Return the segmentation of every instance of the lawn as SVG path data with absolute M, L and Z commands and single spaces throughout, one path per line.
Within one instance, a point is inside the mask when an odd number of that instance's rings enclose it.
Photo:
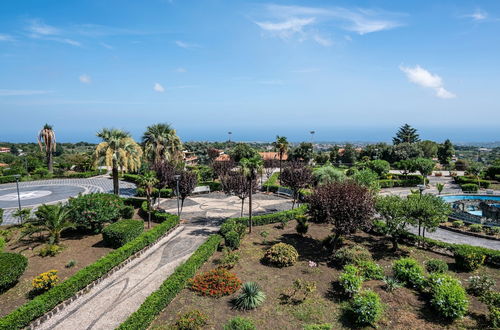
M 290 221 L 284 229 L 280 229 L 274 224 L 254 228 L 254 233 L 245 236 L 239 249 L 240 257 L 239 263 L 231 270 L 244 282 L 255 281 L 260 285 L 267 297 L 264 303 L 255 310 L 244 312 L 233 309 L 231 301 L 238 293 L 220 298 L 201 297 L 188 289 L 183 290 L 158 317 L 153 324 L 153 328 L 167 328 L 176 322 L 178 315 L 194 310 L 199 310 L 208 316 L 207 329 L 220 329 L 231 317 L 240 316 L 251 318 L 258 329 L 301 329 L 305 324 L 322 323 L 331 323 L 334 329 L 354 327 L 344 315 L 343 310 L 348 300 L 339 294 L 337 281 L 341 270 L 328 262 L 330 252 L 322 248 L 321 240 L 330 234 L 330 225 L 311 224 L 307 235 L 303 237 L 295 232 L 295 221 Z M 402 287 L 391 293 L 384 291 L 384 281 L 372 280 L 363 283 L 363 288 L 370 288 L 379 294 L 385 309 L 383 318 L 378 323 L 379 328 L 400 329 L 428 329 L 455 328 L 476 329 L 485 327 L 487 307 L 473 296 L 469 295 L 469 312 L 466 317 L 452 323 L 441 320 L 429 306 L 428 298 L 415 291 Z M 403 256 L 410 256 L 418 260 L 421 264 L 428 259 L 437 258 L 448 263 L 451 274 L 461 280 L 462 284 L 466 287 L 466 280 L 474 273 L 465 273 L 456 271 L 453 258 L 403 245 L 398 253 L 390 252 L 390 245 L 384 238 L 360 232 L 346 240 L 345 244 L 358 243 L 369 249 L 375 261 L 383 267 L 385 275 L 392 275 L 391 267 L 393 262 Z M 291 267 L 277 268 L 262 264 L 261 259 L 266 249 L 278 241 L 292 244 L 300 254 L 299 261 Z M 315 282 L 317 289 L 302 302 L 285 300 L 286 295 L 290 295 L 293 283 L 296 279 Z M 223 253 L 217 251 L 198 272 L 199 273 L 215 268 Z M 489 274 L 499 283 L 500 277 L 498 270 L 484 266 L 473 274 Z M 315 261 L 319 267 L 309 267 L 309 261 Z M 260 235 L 264 231 L 269 233 L 266 240 Z

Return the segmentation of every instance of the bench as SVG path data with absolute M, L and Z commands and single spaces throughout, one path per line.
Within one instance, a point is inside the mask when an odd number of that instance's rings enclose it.
M 199 186 L 195 188 L 192 193 L 193 194 L 210 193 L 210 187 L 208 186 Z

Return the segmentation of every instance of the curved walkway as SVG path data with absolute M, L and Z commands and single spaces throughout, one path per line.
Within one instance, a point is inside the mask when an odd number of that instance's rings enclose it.
M 185 203 L 196 211 L 183 213 L 184 223 L 143 254 L 109 277 L 104 280 L 51 318 L 35 329 L 58 329 L 62 330 L 71 329 L 75 330 L 86 329 L 114 329 L 127 319 L 130 314 L 137 310 L 144 300 L 162 284 L 164 280 L 204 242 L 208 235 L 217 231 L 219 222 L 223 218 L 234 216 L 239 216 L 239 209 L 228 210 L 220 208 L 222 203 L 233 204 L 233 198 L 216 193 L 186 199 Z M 257 212 L 269 212 L 278 209 L 290 208 L 290 201 L 277 197 L 256 194 L 255 198 L 259 205 L 255 208 Z M 169 206 L 174 205 L 176 210 L 176 200 L 165 200 L 164 205 Z
M 113 193 L 113 187 L 112 179 L 108 176 L 98 176 L 98 177 L 75 179 L 57 179 L 20 182 L 19 187 L 21 199 L 21 208 L 35 208 L 40 205 L 46 203 L 54 203 L 64 201 L 81 193 L 85 194 L 98 192 Z M 13 216 L 18 207 L 17 189 L 15 183 L 0 184 L 0 208 L 5 209 L 3 225 L 18 224 L 19 219 Z M 135 184 L 123 181 L 120 181 L 120 196 L 133 196 L 135 193 Z
M 441 228 L 437 228 L 435 232 L 426 232 L 425 235 L 426 237 L 448 243 L 461 244 L 466 244 L 470 245 L 483 247 L 496 250 L 500 250 L 500 241 L 487 239 L 458 233 Z M 408 230 L 416 235 L 418 232 L 418 227 L 412 227 Z

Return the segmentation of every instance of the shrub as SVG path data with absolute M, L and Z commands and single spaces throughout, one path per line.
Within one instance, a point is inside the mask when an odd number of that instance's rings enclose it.
M 241 241 L 240 233 L 239 235 L 236 231 L 232 230 L 233 231 L 229 231 L 224 237 L 225 241 L 225 245 L 230 248 L 234 250 L 239 248 Z
M 481 224 L 474 224 L 470 225 L 468 229 L 470 230 L 468 231 L 475 232 L 481 232 L 483 229 L 483 225 Z
M 333 325 L 328 323 L 324 323 L 326 324 L 316 324 L 304 325 L 304 330 L 331 330 L 333 329 Z
M 398 281 L 399 281 L 410 287 L 419 288 L 423 285 L 424 281 L 423 269 L 414 258 L 401 258 L 394 263 L 393 268 L 394 275 Z
M 260 306 L 264 301 L 266 297 L 264 293 L 258 284 L 254 282 L 247 282 L 243 284 L 242 291 L 233 301 L 233 303 L 236 309 L 245 310 L 249 310 L 254 309 Z
M 477 269 L 483 264 L 485 259 L 485 255 L 480 250 L 475 248 L 471 246 L 463 245 L 456 245 L 453 249 L 454 256 L 457 266 L 461 269 L 467 271 L 472 271 Z
M 237 233 L 241 237 L 243 237 L 245 233 L 246 227 L 246 225 L 238 222 L 233 218 L 226 220 L 221 226 L 220 231 L 220 232 L 223 237 L 225 237 L 229 232 L 233 231 Z
M 0 253 L 2 252 L 6 244 L 4 237 L 1 237 L 0 235 Z
M 123 219 L 131 219 L 134 215 L 134 207 L 130 205 L 125 205 L 120 211 L 120 217 Z
M 142 220 L 121 220 L 110 225 L 105 228 L 102 232 L 103 240 L 106 245 L 115 248 L 121 247 L 128 242 L 131 241 L 141 234 L 144 230 L 144 224 Z
M 75 260 L 69 260 L 65 266 L 65 268 L 70 268 L 74 267 L 77 263 Z
M 343 272 L 339 277 L 339 283 L 342 289 L 344 294 L 351 296 L 357 293 L 361 288 L 363 281 L 363 277 L 359 275 L 360 273 L 360 269 L 353 265 L 346 265 Z
M 233 268 L 238 262 L 240 257 L 240 255 L 238 252 L 234 252 L 227 248 L 226 247 L 223 251 L 223 256 L 218 262 L 219 266 L 224 268 L 229 269 Z
M 476 184 L 471 183 L 467 183 L 465 184 L 461 184 L 460 186 L 463 192 L 470 193 L 476 193 L 478 190 L 478 185 Z
M 372 260 L 371 253 L 365 248 L 359 245 L 349 246 L 343 247 L 337 250 L 333 255 L 333 261 L 339 265 L 343 266 L 347 264 L 356 264 L 361 261 L 368 261 Z
M 392 277 L 387 277 L 383 279 L 385 284 L 384 287 L 385 291 L 392 292 L 401 287 L 401 283 L 396 279 Z
M 431 275 L 428 281 L 432 298 L 431 299 L 431 306 L 443 317 L 449 319 L 456 319 L 464 316 L 468 308 L 468 300 L 464 289 L 458 280 L 448 275 L 435 273 Z
M 70 217 L 78 225 L 88 228 L 96 233 L 100 233 L 102 230 L 105 223 L 115 221 L 120 218 L 120 212 L 124 207 L 123 201 L 120 197 L 113 194 L 95 193 L 91 193 L 93 194 L 81 195 L 75 198 L 70 198 L 69 202 L 70 212 Z
M 431 259 L 425 262 L 426 270 L 430 273 L 444 273 L 448 271 L 448 265 L 445 261 L 438 259 Z
M 464 222 L 460 220 L 456 220 L 452 222 L 452 226 L 455 228 L 460 228 L 464 226 Z
M 372 232 L 378 235 L 385 235 L 387 231 L 387 225 L 385 221 L 381 220 L 374 220 L 372 226 Z
M 370 290 L 364 290 L 355 295 L 349 306 L 349 311 L 353 318 L 353 321 L 358 325 L 375 325 L 377 321 L 381 318 L 383 312 L 383 308 L 378 294 Z
M 208 319 L 207 315 L 197 310 L 194 310 L 178 316 L 178 318 L 175 324 L 175 329 L 182 330 L 195 330 L 202 329 L 207 323 Z
M 366 279 L 378 280 L 382 280 L 384 277 L 384 275 L 382 267 L 374 262 L 369 260 L 361 260 L 356 263 L 356 266 L 359 268 L 361 276 Z
M 238 290 L 241 286 L 241 281 L 236 275 L 223 268 L 217 268 L 196 276 L 190 280 L 190 289 L 204 296 L 219 297 L 232 294 Z
M 489 235 L 499 235 L 500 233 L 500 227 L 498 226 L 494 226 L 490 227 L 487 227 L 486 232 Z
M 488 292 L 489 291 L 495 286 L 496 282 L 493 278 L 487 275 L 481 275 L 483 276 L 476 275 L 475 276 L 471 276 L 468 280 L 469 283 L 468 292 L 476 296 L 481 296 Z
M 27 267 L 28 261 L 26 257 L 20 254 L 12 253 L 0 253 L 0 291 L 5 289 L 11 286 L 18 281 L 19 277 L 23 274 Z
M 48 245 L 44 245 L 39 251 L 39 256 L 44 257 L 49 256 L 53 257 L 55 256 L 63 250 L 63 249 L 61 246 L 53 244 L 46 244 Z
M 226 330 L 255 330 L 257 329 L 253 323 L 251 319 L 246 318 L 242 317 L 235 317 L 231 319 L 224 325 L 223 329 Z
M 59 272 L 56 270 L 49 270 L 49 271 L 42 273 L 35 277 L 32 281 L 32 285 L 33 289 L 37 292 L 43 292 L 48 290 L 55 286 L 59 281 L 59 278 L 57 274 Z
M 304 216 L 300 216 L 298 217 L 297 218 L 297 222 L 296 229 L 297 233 L 303 236 L 304 235 L 307 233 L 309 226 L 309 225 L 307 222 L 307 218 Z
M 484 303 L 488 306 L 489 314 L 489 318 L 490 324 L 494 329 L 500 327 L 500 291 L 488 291 L 483 295 L 479 297 L 479 300 Z
M 277 243 L 267 250 L 265 254 L 263 259 L 265 263 L 271 264 L 278 267 L 284 267 L 291 266 L 297 262 L 299 254 L 295 248 L 291 245 L 284 243 Z
M 0 226 L 3 222 L 4 209 L 0 208 Z

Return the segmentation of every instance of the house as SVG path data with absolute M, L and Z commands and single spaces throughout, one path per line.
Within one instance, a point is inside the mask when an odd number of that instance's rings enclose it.
M 279 154 L 278 152 L 259 152 L 259 154 L 263 160 L 278 160 L 280 159 Z M 288 154 L 284 153 L 282 159 L 284 161 L 288 160 Z
M 194 152 L 187 151 L 183 151 L 183 159 L 186 165 L 197 165 L 198 161 L 197 163 L 198 158 L 195 154 Z
M 11 149 L 7 147 L 0 147 L 0 153 L 10 153 L 11 151 Z

